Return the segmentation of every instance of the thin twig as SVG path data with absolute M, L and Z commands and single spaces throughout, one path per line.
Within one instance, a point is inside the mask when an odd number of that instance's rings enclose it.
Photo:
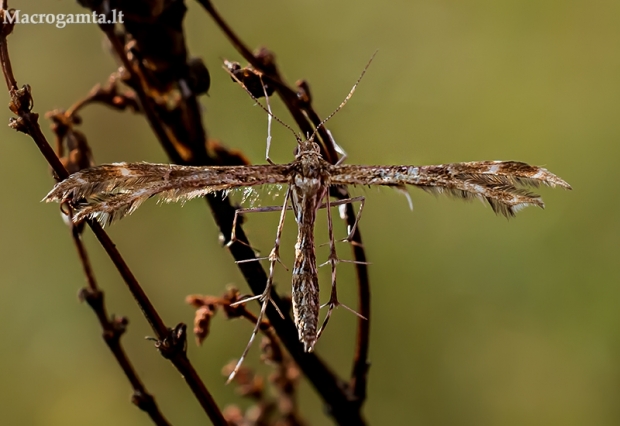
M 120 339 L 126 330 L 127 321 L 124 317 L 118 318 L 108 316 L 104 301 L 104 294 L 97 285 L 87 252 L 81 240 L 79 226 L 72 224 L 71 229 L 72 235 L 81 263 L 82 263 L 88 286 L 80 291 L 80 298 L 88 303 L 96 315 L 103 331 L 102 337 L 129 381 L 133 389 L 132 402 L 142 410 L 146 412 L 157 426 L 169 426 L 170 424 L 161 412 L 153 396 L 147 391 L 122 346 Z
M 253 54 L 230 27 L 215 8 L 210 0 L 197 0 L 210 15 L 225 34 L 235 48 L 254 68 L 262 73 L 266 83 L 274 87 L 301 130 L 303 135 L 308 135 L 312 134 L 321 121 L 318 115 L 310 105 L 310 96 L 298 96 L 298 92 L 290 88 L 284 81 L 278 70 L 274 55 L 266 49 L 260 49 L 257 54 Z M 325 129 L 321 128 L 318 133 L 322 142 L 322 154 L 324 159 L 334 164 L 337 160 L 337 153 Z M 308 85 L 304 82 L 298 83 L 307 91 Z
M 125 93 L 119 93 L 118 83 L 119 76 L 116 71 L 108 79 L 108 83 L 104 86 L 97 84 L 93 87 L 88 95 L 78 101 L 65 111 L 65 115 L 68 119 L 72 119 L 81 109 L 93 103 L 101 103 L 117 110 L 124 110 L 128 108 L 136 112 L 140 112 L 140 107 L 137 101 L 131 92 Z
M 245 424 L 248 420 L 253 424 L 265 424 L 270 418 L 272 424 L 276 424 L 299 425 L 305 424 L 301 418 L 297 401 L 297 395 L 300 370 L 291 358 L 285 354 L 278 338 L 268 321 L 264 320 L 260 322 L 260 332 L 265 336 L 261 344 L 261 361 L 275 369 L 268 377 L 274 388 L 273 391 L 276 401 L 272 401 L 267 394 L 262 377 L 253 372 L 250 367 L 241 367 L 233 379 L 238 385 L 238 394 L 254 400 L 257 404 L 246 409 L 244 415 L 240 408 L 231 405 L 226 408 L 227 419 L 233 424 Z M 211 321 L 220 308 L 228 319 L 243 318 L 253 325 L 259 323 L 259 318 L 246 308 L 245 299 L 236 288 L 230 288 L 221 296 L 187 295 L 186 302 L 196 308 L 196 314 L 194 324 L 194 331 L 199 345 L 208 336 Z M 230 377 L 231 372 L 237 369 L 236 361 L 232 361 L 221 371 L 225 376 Z M 272 412 L 278 410 L 277 414 Z
M 289 317 L 281 318 L 277 311 L 270 305 L 267 309 L 267 316 L 281 340 L 304 373 L 309 378 L 328 405 L 331 413 L 342 424 L 364 424 L 361 415 L 357 398 L 350 396 L 346 387 L 314 353 L 305 353 L 298 340 L 297 333 L 293 323 Z M 113 49 L 122 62 L 126 72 L 129 73 L 128 83 L 135 91 L 150 124 L 172 161 L 178 164 L 203 165 L 210 165 L 214 163 L 213 159 L 209 158 L 204 150 L 204 144 L 181 145 L 181 139 L 175 138 L 174 133 L 166 124 L 168 117 L 158 115 L 153 108 L 152 103 L 134 67 L 128 58 L 123 45 L 110 26 L 102 25 L 102 29 L 110 41 Z M 211 195 L 206 197 L 220 231 L 226 238 L 232 234 L 232 226 L 235 210 L 227 200 L 223 200 L 217 195 Z M 254 294 L 262 294 L 267 280 L 265 272 L 258 262 L 239 263 L 239 268 Z M 235 260 L 244 260 L 254 258 L 254 254 L 248 244 L 232 244 L 229 249 Z M 237 239 L 246 243 L 247 239 L 239 225 L 236 232 Z M 276 305 L 281 305 L 281 299 L 273 292 L 272 297 Z
M 240 54 L 256 69 L 262 73 L 261 77 L 273 85 L 304 134 L 312 134 L 316 128 L 322 121 L 312 106 L 308 85 L 304 81 L 297 84 L 304 94 L 301 98 L 297 92 L 288 87 L 278 72 L 274 56 L 264 49 L 255 56 L 229 26 L 215 8 L 210 0 L 197 0 L 214 20 Z M 358 311 L 360 315 L 366 319 L 358 318 L 356 346 L 350 382 L 351 392 L 356 403 L 361 405 L 366 398 L 367 376 L 369 365 L 368 356 L 370 325 L 370 286 L 367 267 L 364 263 L 357 263 L 356 268 L 358 283 L 359 302 Z M 337 162 L 337 151 L 326 129 L 322 126 L 318 132 L 322 141 L 322 154 L 325 159 L 333 164 Z M 359 229 L 358 227 L 353 237 L 353 252 L 355 260 L 359 262 L 365 262 L 366 258 Z M 350 228 L 355 224 L 355 215 L 352 205 L 347 205 L 345 210 L 347 223 Z M 332 187 L 330 191 L 331 195 L 340 199 L 349 197 L 345 188 Z
M 98 223 L 91 221 L 87 221 L 89 226 L 100 242 L 123 278 L 133 296 L 156 335 L 160 352 L 173 363 L 181 373 L 211 420 L 216 425 L 226 425 L 226 422 L 212 397 L 186 357 L 184 325 L 180 324 L 173 329 L 168 329 L 146 295 L 133 274 L 111 240 Z M 25 86 L 21 89 L 17 89 L 17 83 L 12 71 L 7 45 L 7 36 L 12 32 L 13 24 L 5 22 L 0 28 L 0 59 L 11 99 L 10 109 L 17 115 L 17 119 L 12 119 L 10 125 L 14 129 L 27 134 L 32 138 L 54 171 L 58 180 L 64 180 L 69 174 L 58 158 L 42 133 L 38 123 L 38 114 L 31 112 L 32 100 L 29 86 Z M 7 11 L 2 9 L 2 19 Z

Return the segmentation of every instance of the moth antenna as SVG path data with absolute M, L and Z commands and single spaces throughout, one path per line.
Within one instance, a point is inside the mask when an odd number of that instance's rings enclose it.
M 292 127 L 285 123 L 276 116 L 271 112 L 270 108 L 266 108 L 251 92 L 245 85 L 245 84 L 238 79 L 224 64 L 222 67 L 246 92 L 267 114 L 293 133 L 297 141 L 299 137 Z M 265 91 L 264 83 L 263 88 Z M 262 76 L 261 78 L 261 84 L 262 82 Z
M 371 57 L 367 63 L 355 84 L 353 86 L 349 93 L 338 107 L 329 115 L 322 121 L 316 127 L 310 138 L 307 140 L 313 140 L 313 139 L 320 128 L 324 126 L 326 122 L 330 119 L 345 106 L 348 101 L 352 96 L 365 74 L 374 58 L 378 52 L 378 50 L 376 50 Z

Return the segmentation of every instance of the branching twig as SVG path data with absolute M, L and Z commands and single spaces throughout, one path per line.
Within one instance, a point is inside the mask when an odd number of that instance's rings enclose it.
M 210 0 L 197 0 L 210 15 L 225 34 L 236 49 L 254 68 L 260 72 L 263 80 L 271 87 L 275 89 L 301 129 L 304 134 L 312 134 L 315 128 L 321 123 L 321 119 L 312 106 L 312 100 L 307 82 L 302 81 L 297 83 L 298 90 L 294 91 L 283 80 L 278 71 L 274 55 L 265 49 L 260 49 L 257 54 L 253 54 L 230 27 L 214 7 Z M 368 356 L 370 325 L 370 287 L 367 268 L 365 264 L 366 258 L 362 243 L 361 234 L 358 227 L 353 237 L 353 254 L 357 262 L 356 267 L 358 282 L 359 302 L 358 311 L 362 318 L 358 318 L 358 326 L 355 352 L 350 382 L 350 391 L 357 404 L 361 405 L 366 398 L 367 374 L 369 365 Z M 322 155 L 328 161 L 335 163 L 338 158 L 335 146 L 327 130 L 322 126 L 318 131 L 322 144 Z M 355 222 L 355 214 L 353 208 L 349 203 L 346 207 L 346 220 L 349 227 L 353 226 Z M 339 198 L 348 198 L 348 194 L 345 188 L 332 187 L 330 192 L 332 196 Z
M 98 223 L 89 220 L 88 224 L 104 248 L 125 281 L 130 291 L 156 335 L 161 353 L 177 367 L 185 379 L 214 424 L 219 425 L 226 425 L 222 414 L 186 356 L 184 325 L 180 324 L 172 330 L 167 328 L 122 257 L 109 237 Z M 11 128 L 29 135 L 36 144 L 52 168 L 58 180 L 65 179 L 69 174 L 51 147 L 42 133 L 38 123 L 38 114 L 32 112 L 32 99 L 29 86 L 25 86 L 19 89 L 13 73 L 9 57 L 6 38 L 12 31 L 13 23 L 4 23 L 0 28 L 0 60 L 11 99 L 10 108 L 18 117 L 10 121 Z M 1 10 L 2 17 L 9 11 Z
M 119 109 L 129 107 L 144 113 L 156 136 L 173 162 L 188 165 L 212 165 L 219 162 L 210 156 L 206 148 L 206 137 L 197 100 L 196 80 L 192 78 L 182 30 L 182 21 L 185 11 L 183 2 L 172 2 L 161 14 L 174 10 L 168 17 L 151 16 L 145 21 L 126 22 L 124 34 L 105 24 L 100 27 L 111 43 L 112 49 L 121 62 L 127 75 L 122 74 L 124 80 L 134 91 L 137 97 L 115 98 L 114 86 L 97 90 L 66 112 L 70 118 L 87 103 L 98 101 Z M 339 424 L 365 424 L 359 410 L 365 398 L 369 325 L 367 320 L 360 320 L 351 384 L 347 386 L 314 354 L 305 353 L 297 338 L 297 332 L 290 318 L 283 319 L 271 305 L 267 308 L 267 316 L 281 341 L 325 401 L 332 416 Z M 88 222 L 91 228 L 119 271 L 156 335 L 156 345 L 164 357 L 169 358 L 183 376 L 214 424 L 224 424 L 224 418 L 187 358 L 185 350 L 186 340 L 184 324 L 168 329 L 107 235 L 97 224 Z M 311 134 L 321 120 L 313 109 L 307 84 L 301 81 L 296 92 L 285 83 L 278 72 L 273 55 L 265 49 L 254 55 L 249 52 L 206 0 L 198 0 L 228 35 L 234 45 L 251 64 L 262 73 L 267 83 L 274 86 L 304 134 Z M 13 76 L 6 46 L 6 38 L 13 26 L 4 24 L 0 41 L 0 59 L 11 98 L 11 109 L 17 116 L 10 126 L 31 136 L 60 180 L 67 178 L 67 171 L 45 139 L 38 125 L 38 115 L 31 112 L 32 100 L 29 86 L 19 89 Z M 222 234 L 226 237 L 231 236 L 234 210 L 229 201 L 217 196 L 206 196 L 207 200 Z M 266 273 L 257 261 L 238 264 L 254 294 L 261 294 L 267 281 Z M 369 289 L 365 265 L 357 264 L 360 301 L 359 311 L 364 318 L 370 318 Z M 327 129 L 320 128 L 318 134 L 321 141 L 324 158 L 333 163 L 337 161 L 337 153 Z M 255 257 L 253 251 L 245 244 L 234 244 L 229 248 L 236 261 Z M 91 289 L 83 295 L 88 302 L 98 303 L 98 290 Z M 355 260 L 364 261 L 365 257 L 361 244 L 354 246 Z M 334 188 L 331 195 L 341 198 L 346 196 L 346 189 Z M 352 209 L 347 207 L 347 221 L 351 227 L 355 219 Z M 237 240 L 248 242 L 240 227 L 236 232 Z M 281 304 L 280 298 L 273 292 L 272 297 L 276 304 Z M 145 56 L 153 67 L 144 68 Z M 82 259 L 88 277 L 87 257 Z M 358 231 L 354 242 L 362 243 Z M 158 43 L 162 38 L 169 39 L 170 43 Z M 110 326 L 120 326 L 108 320 Z M 177 103 L 171 108 L 170 99 Z M 166 97 L 174 91 L 175 97 Z M 239 157 L 229 156 L 235 162 Z M 209 85 L 203 82 L 202 89 Z
M 280 342 L 268 321 L 263 320 L 260 324 L 259 330 L 265 337 L 261 345 L 261 360 L 266 364 L 273 367 L 274 371 L 269 376 L 269 380 L 273 385 L 276 401 L 274 402 L 265 391 L 264 381 L 263 377 L 254 373 L 250 368 L 241 366 L 233 380 L 239 385 L 238 392 L 243 396 L 250 398 L 257 404 L 247 409 L 244 415 L 241 409 L 235 406 L 226 407 L 225 415 L 231 425 L 245 425 L 249 420 L 252 424 L 283 424 L 294 426 L 300 426 L 304 424 L 299 413 L 298 405 L 296 399 L 300 372 L 298 366 L 283 351 Z M 211 321 L 218 309 L 222 309 L 228 319 L 243 318 L 253 325 L 257 323 L 258 317 L 248 310 L 245 303 L 237 303 L 244 299 L 236 288 L 229 288 L 222 297 L 194 295 L 188 296 L 185 301 L 196 308 L 196 314 L 194 324 L 194 332 L 199 344 L 208 336 Z M 237 368 L 236 362 L 233 361 L 223 368 L 223 375 L 227 377 Z M 272 422 L 268 423 L 268 419 L 275 417 Z
M 114 73 L 108 79 L 107 86 L 102 86 L 98 84 L 93 87 L 88 95 L 76 103 L 68 109 L 65 114 L 69 118 L 73 118 L 81 109 L 90 104 L 95 103 L 101 103 L 117 110 L 121 110 L 129 109 L 135 112 L 139 112 L 140 108 L 139 104 L 132 92 L 120 93 L 118 85 L 119 81 L 119 77 L 118 73 Z
M 97 317 L 103 331 L 102 337 L 129 381 L 133 389 L 132 402 L 142 410 L 146 412 L 156 425 L 163 426 L 170 425 L 161 412 L 153 396 L 146 389 L 125 352 L 120 339 L 127 329 L 128 320 L 123 317 L 117 318 L 108 316 L 103 293 L 97 283 L 92 269 L 87 251 L 81 239 L 84 223 L 75 224 L 69 220 L 72 237 L 86 278 L 87 286 L 80 290 L 80 300 L 86 301 Z M 57 137 L 56 151 L 66 169 L 74 172 L 94 165 L 86 138 L 79 132 L 73 129 L 72 117 L 57 110 L 53 117 L 54 121 L 53 130 Z M 63 214 L 71 215 L 71 206 L 64 204 L 62 208 Z M 67 155 L 63 155 L 65 143 L 67 147 Z
M 126 48 L 121 39 L 122 35 L 115 33 L 111 25 L 101 25 L 102 29 L 110 41 L 113 50 L 128 74 L 127 83 L 135 90 L 141 106 L 158 139 L 173 162 L 188 165 L 212 165 L 216 161 L 207 155 L 204 139 L 200 140 L 199 135 L 205 136 L 204 128 L 196 117 L 200 117 L 198 106 L 193 93 L 185 93 L 178 101 L 178 109 L 172 111 L 158 107 L 156 95 L 163 93 L 176 85 L 182 93 L 188 78 L 184 73 L 188 70 L 178 66 L 176 80 L 173 74 L 165 73 L 167 83 L 161 87 L 151 87 L 152 82 L 161 80 L 156 70 L 144 70 L 141 66 L 145 58 L 133 62 L 130 57 L 138 58 L 146 53 L 140 51 L 140 45 L 147 45 L 162 32 L 170 31 L 174 32 L 179 25 L 177 21 L 169 27 L 153 27 L 150 34 L 149 29 L 141 25 L 139 34 L 132 34 L 131 44 L 135 49 Z M 282 319 L 274 308 L 270 305 L 267 310 L 267 315 L 272 325 L 289 352 L 329 406 L 329 410 L 341 424 L 363 424 L 359 408 L 359 400 L 356 396 L 352 397 L 344 384 L 312 353 L 305 353 L 298 340 L 297 332 L 290 318 Z M 227 200 L 222 200 L 220 196 L 207 196 L 206 198 L 222 235 L 226 238 L 231 235 L 234 209 Z M 256 261 L 239 264 L 241 272 L 255 294 L 261 294 L 267 281 L 267 277 L 263 268 Z M 246 245 L 238 243 L 231 245 L 230 252 L 237 261 L 253 258 L 255 253 Z M 185 51 L 180 42 L 174 45 L 181 52 L 148 51 L 150 63 L 158 63 L 162 57 L 178 56 Z M 248 242 L 240 226 L 235 234 L 238 240 Z M 187 124 L 190 120 L 194 126 L 192 134 L 187 135 Z M 280 304 L 280 298 L 272 292 L 272 298 L 276 304 Z M 134 25 L 126 21 L 125 30 L 129 32 Z M 157 22 L 169 22 L 165 18 L 157 17 Z M 148 78 L 140 78 L 149 72 L 155 75 Z M 172 37 L 179 37 L 176 32 Z M 176 110 L 182 112 L 175 115 Z
M 120 339 L 126 330 L 127 319 L 123 317 L 117 318 L 108 316 L 104 301 L 104 293 L 99 289 L 94 276 L 86 250 L 81 240 L 79 229 L 77 225 L 71 225 L 72 236 L 87 280 L 88 287 L 83 288 L 80 292 L 80 299 L 86 301 L 96 314 L 103 331 L 102 337 L 112 353 L 128 379 L 133 389 L 132 402 L 142 410 L 146 412 L 157 426 L 169 426 L 170 424 L 162 414 L 154 398 L 146 389 L 134 368 L 123 348 Z

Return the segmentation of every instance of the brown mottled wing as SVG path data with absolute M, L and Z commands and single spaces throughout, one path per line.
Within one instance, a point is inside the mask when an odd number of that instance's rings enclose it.
M 104 225 L 132 213 L 142 202 L 157 194 L 164 202 L 172 202 L 186 200 L 221 190 L 268 184 L 283 184 L 288 182 L 288 165 L 237 166 L 205 167 L 142 163 L 115 163 L 91 168 L 75 173 L 56 185 L 44 200 L 48 202 L 53 201 L 70 201 L 76 206 L 77 211 L 73 218 L 75 222 L 87 217 L 96 219 Z
M 523 187 L 536 187 L 540 185 L 559 186 L 570 189 L 570 185 L 546 169 L 514 161 L 483 161 L 429 166 L 367 166 L 345 165 L 331 166 L 331 185 L 379 185 L 403 187 L 407 185 L 412 185 L 431 192 L 446 193 L 467 199 L 476 197 L 486 200 L 496 213 L 512 217 L 519 209 L 531 205 L 545 207 L 539 195 L 530 192 Z

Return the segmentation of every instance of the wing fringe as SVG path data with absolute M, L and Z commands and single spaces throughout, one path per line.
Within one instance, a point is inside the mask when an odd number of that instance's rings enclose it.
M 284 166 L 275 165 L 259 166 L 201 167 L 143 163 L 115 163 L 83 170 L 73 174 L 58 184 L 45 196 L 44 201 L 70 202 L 76 209 L 73 219 L 74 223 L 87 218 L 93 218 L 105 226 L 132 213 L 145 201 L 154 196 L 158 196 L 161 202 L 182 202 L 218 191 L 225 191 L 239 187 L 275 183 L 285 183 L 286 176 L 283 172 Z
M 367 166 L 345 165 L 333 166 L 331 183 L 339 185 L 382 185 L 402 188 L 406 185 L 416 186 L 426 191 L 438 194 L 442 193 L 463 199 L 478 198 L 488 203 L 496 213 L 509 217 L 514 216 L 516 212 L 525 207 L 532 205 L 545 208 L 540 196 L 527 190 L 528 187 L 536 188 L 542 185 L 571 189 L 570 185 L 554 174 L 543 168 L 516 161 L 481 161 L 428 166 Z

